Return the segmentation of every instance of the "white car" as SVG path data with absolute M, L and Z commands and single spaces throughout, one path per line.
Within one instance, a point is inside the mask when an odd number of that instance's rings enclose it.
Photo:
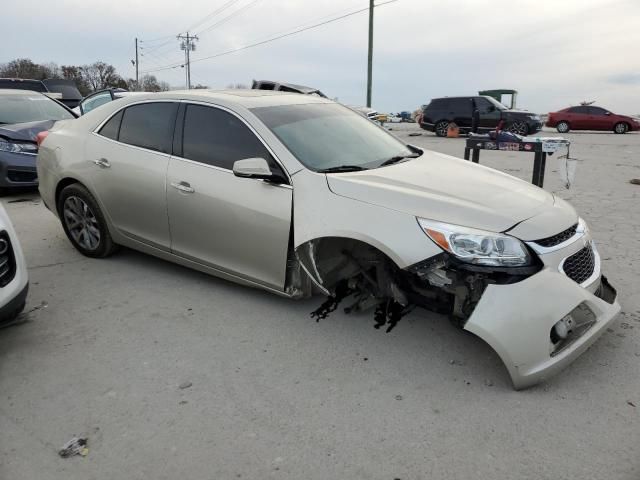
M 76 249 L 89 257 L 106 257 L 123 245 L 244 284 L 262 288 L 287 297 L 298 298 L 322 292 L 329 298 L 312 314 L 320 320 L 335 310 L 342 299 L 349 302 L 345 311 L 373 310 L 376 327 L 390 329 L 415 305 L 449 314 L 457 325 L 485 340 L 503 360 L 517 389 L 535 384 L 567 365 L 600 336 L 619 311 L 615 290 L 601 273 L 600 258 L 585 222 L 567 202 L 540 188 L 493 169 L 406 144 L 351 109 L 319 97 L 258 90 L 192 91 L 146 94 L 113 102 L 75 120 L 57 122 L 41 145 L 37 165 L 42 201 L 61 221 L 63 229 Z
M 93 93 L 84 98 L 79 104 L 79 105 L 72 109 L 74 113 L 80 116 L 85 114 L 102 105 L 121 98 L 143 94 L 146 92 L 131 92 L 123 89 L 115 88 L 110 88 Z
M 24 308 L 28 291 L 28 276 L 26 264 L 20 244 L 12 224 L 3 206 L 0 203 L 0 326 L 5 325 L 13 320 L 21 313 Z

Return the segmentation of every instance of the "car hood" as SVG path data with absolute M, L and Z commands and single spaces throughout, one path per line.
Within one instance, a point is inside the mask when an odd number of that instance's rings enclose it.
M 333 174 L 327 174 L 327 180 L 330 190 L 338 195 L 396 210 L 418 217 L 495 232 L 503 232 L 523 221 L 553 209 L 555 201 L 553 195 L 524 181 L 490 168 L 435 152 L 425 151 L 421 157 L 390 166 L 360 172 Z
M 4 124 L 0 125 L 0 136 L 19 141 L 28 141 L 35 142 L 37 134 L 43 131 L 48 130 L 52 127 L 56 120 L 44 120 L 46 121 L 41 121 L 13 124 Z

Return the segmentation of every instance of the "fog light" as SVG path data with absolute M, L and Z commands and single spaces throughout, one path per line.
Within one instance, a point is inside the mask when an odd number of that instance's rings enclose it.
M 557 343 L 558 341 L 566 339 L 573 330 L 575 323 L 573 317 L 569 314 L 564 317 L 559 321 L 555 324 L 551 332 L 551 339 L 553 343 Z
M 4 255 L 8 250 L 8 242 L 4 239 L 0 238 L 0 255 Z

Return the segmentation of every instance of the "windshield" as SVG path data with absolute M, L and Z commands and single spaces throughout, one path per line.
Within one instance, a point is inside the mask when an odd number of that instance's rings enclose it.
M 56 102 L 43 95 L 37 94 L 32 95 L 4 95 L 0 97 L 0 124 L 11 124 L 49 120 L 63 120 L 76 118 L 70 112 Z
M 486 98 L 489 101 L 499 110 L 507 110 L 510 108 L 498 101 L 494 98 L 489 96 L 486 96 L 482 98 Z
M 255 108 L 251 110 L 282 142 L 301 163 L 311 170 L 321 171 L 338 167 L 375 168 L 392 158 L 411 156 L 415 154 L 405 145 L 361 115 L 339 104 L 305 104 Z

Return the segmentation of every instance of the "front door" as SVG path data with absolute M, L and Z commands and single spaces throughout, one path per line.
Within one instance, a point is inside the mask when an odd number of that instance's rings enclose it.
M 166 176 L 171 150 L 173 132 L 178 103 L 172 102 L 154 102 L 133 105 L 117 113 L 95 134 L 89 135 L 86 148 L 87 174 L 92 188 L 114 226 L 123 234 L 133 239 L 165 250 L 169 249 L 170 240 L 167 213 L 166 188 Z
M 186 104 L 181 139 L 177 140 L 179 153 L 171 158 L 167 178 L 167 194 L 171 235 L 171 249 L 175 254 L 279 290 L 284 290 L 291 221 L 292 189 L 289 185 L 276 185 L 261 180 L 236 177 L 232 171 L 235 160 L 259 157 L 267 159 L 273 171 L 281 168 L 256 134 L 236 115 L 219 108 L 196 104 Z
M 478 110 L 479 120 L 478 126 L 480 129 L 487 130 L 495 129 L 500 121 L 501 117 L 501 111 L 497 109 L 495 105 L 485 98 L 479 97 L 474 98 L 474 108 Z

